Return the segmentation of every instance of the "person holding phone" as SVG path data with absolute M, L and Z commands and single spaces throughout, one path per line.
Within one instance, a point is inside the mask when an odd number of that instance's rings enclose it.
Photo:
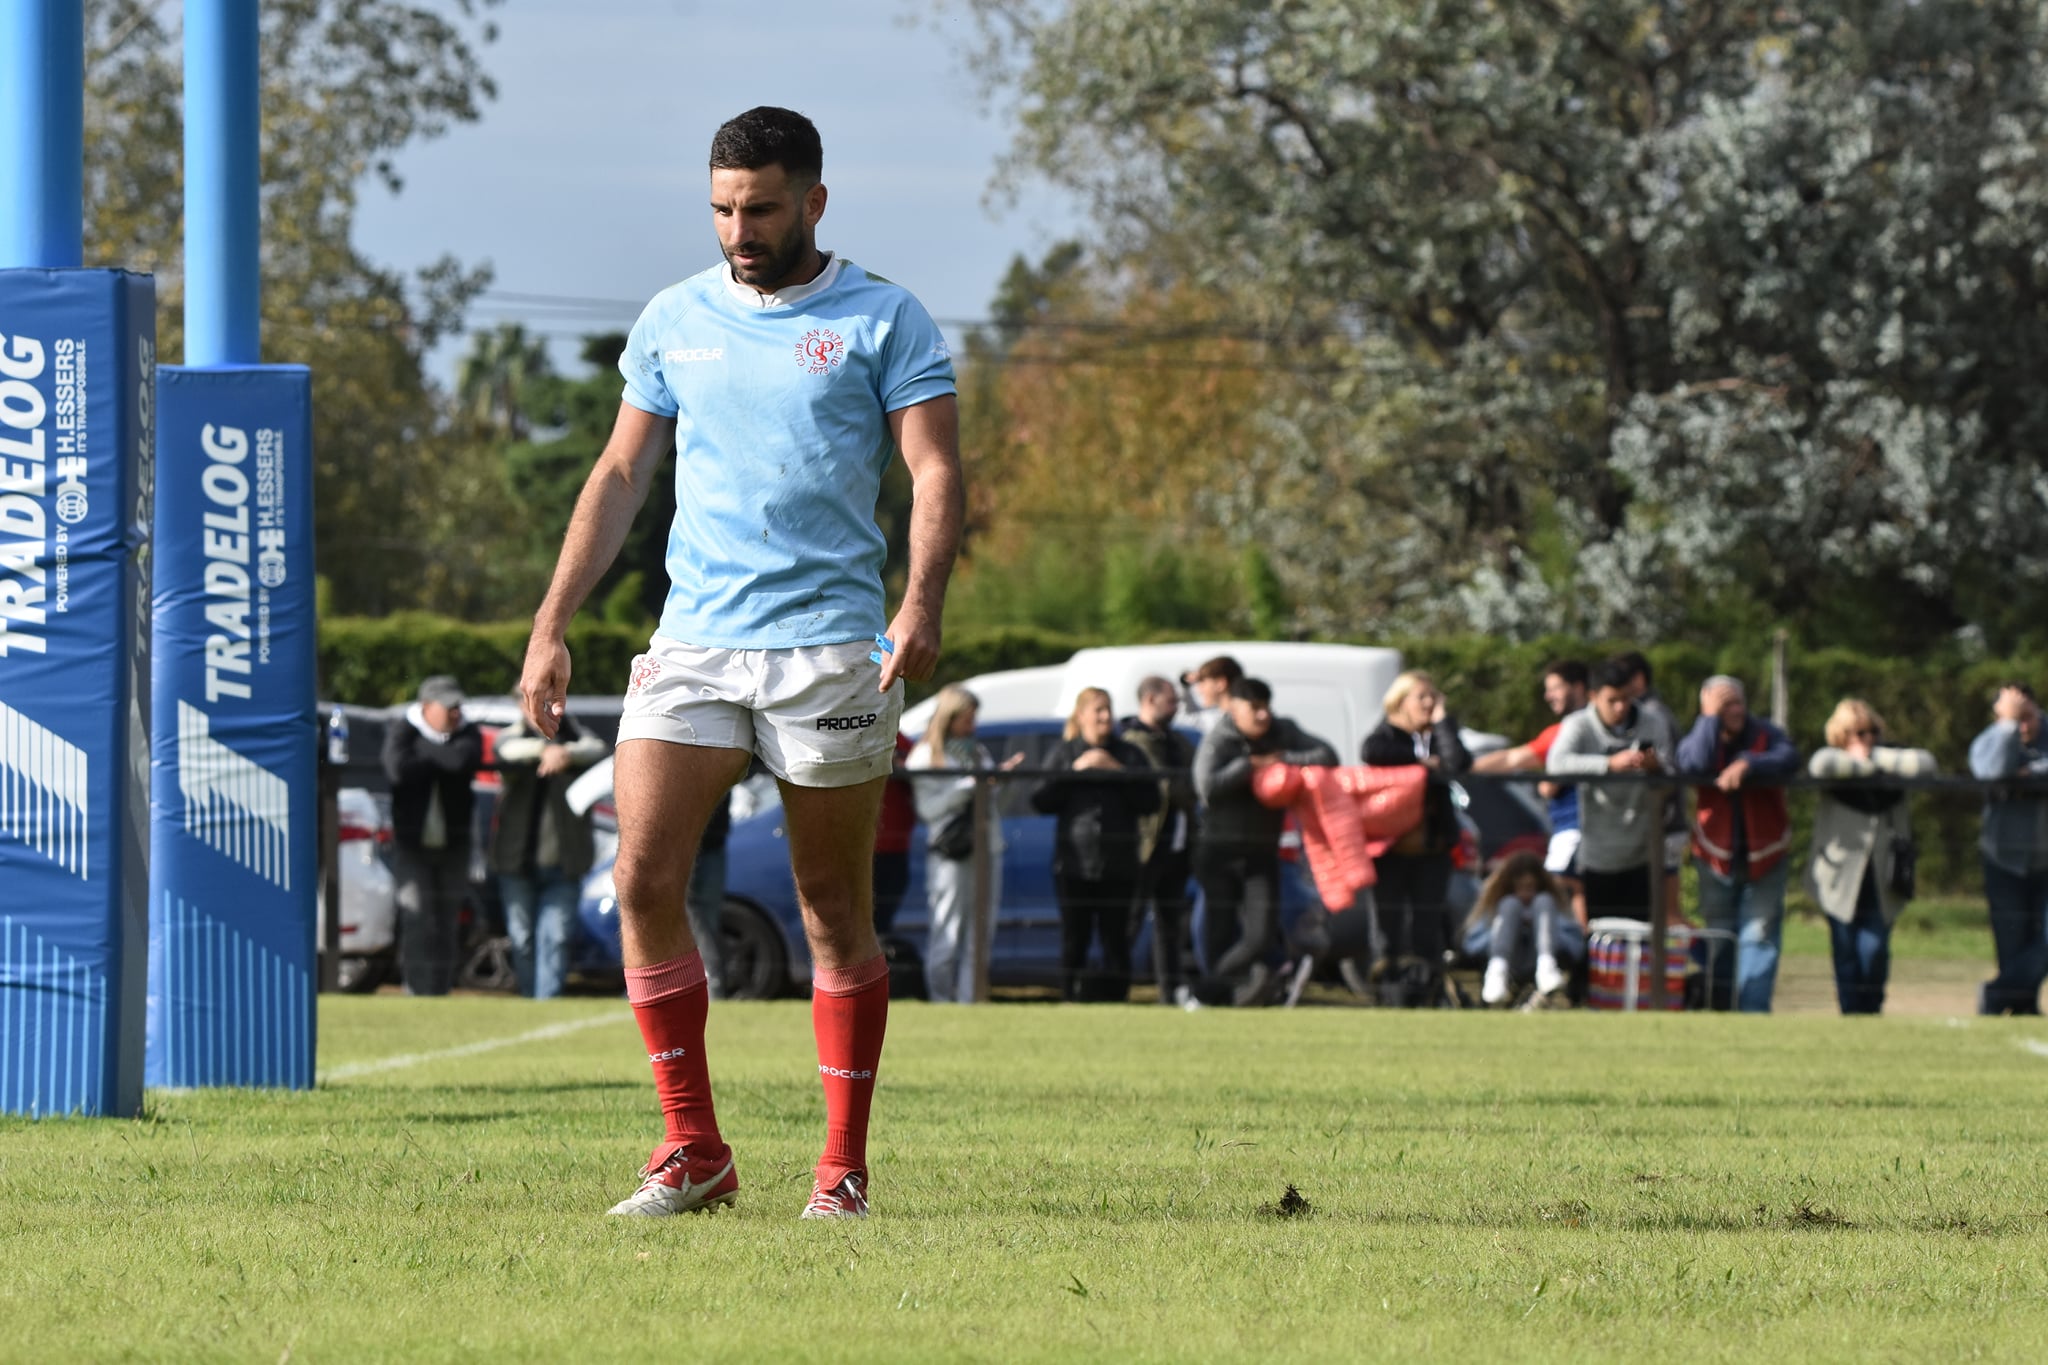
M 1651 863 L 1648 838 L 1652 823 L 1660 824 L 1664 793 L 1643 782 L 1589 783 L 1580 787 L 1580 863 L 1588 917 L 1615 916 L 1648 920 L 1652 877 L 1662 870 Z M 1640 706 L 1629 693 L 1632 670 L 1624 660 L 1610 658 L 1591 670 L 1589 704 L 1566 718 L 1548 754 L 1546 769 L 1552 775 L 1569 778 L 1616 774 L 1651 774 L 1674 771 L 1674 739 L 1671 728 L 1656 711 Z

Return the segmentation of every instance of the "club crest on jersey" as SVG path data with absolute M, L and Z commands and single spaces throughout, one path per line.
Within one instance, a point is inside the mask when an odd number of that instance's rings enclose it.
M 650 655 L 642 655 L 635 660 L 630 674 L 629 693 L 639 693 L 661 675 L 662 667 L 660 660 Z
M 823 374 L 838 366 L 845 356 L 845 342 L 838 334 L 828 329 L 818 328 L 806 332 L 796 345 L 795 352 L 799 367 L 812 374 Z

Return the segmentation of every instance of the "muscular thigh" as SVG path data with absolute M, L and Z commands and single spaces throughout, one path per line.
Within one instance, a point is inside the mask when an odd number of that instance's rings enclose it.
M 856 965 L 880 952 L 872 925 L 872 853 L 885 777 L 850 786 L 818 787 L 780 782 L 795 883 L 814 960 L 826 971 Z
M 631 739 L 619 744 L 614 769 L 614 798 L 619 822 L 619 851 L 614 870 L 629 965 L 638 965 L 635 941 L 650 920 L 683 924 L 683 905 L 694 856 L 712 812 L 746 770 L 750 756 L 743 750 L 694 746 L 649 739 Z M 668 944 L 649 946 L 649 951 L 666 953 Z

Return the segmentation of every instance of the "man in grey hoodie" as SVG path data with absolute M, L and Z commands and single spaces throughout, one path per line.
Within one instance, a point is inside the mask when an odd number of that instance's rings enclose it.
M 1194 761 L 1194 783 L 1205 810 L 1194 870 L 1204 893 L 1208 945 L 1216 946 L 1219 923 L 1237 922 L 1241 931 L 1237 943 L 1219 955 L 1211 953 L 1208 973 L 1195 994 L 1204 1004 L 1265 1004 L 1275 980 L 1265 960 L 1278 940 L 1280 867 L 1278 845 L 1287 812 L 1261 804 L 1252 789 L 1256 773 L 1269 765 L 1336 766 L 1338 757 L 1330 744 L 1306 733 L 1294 721 L 1272 715 L 1270 689 L 1261 679 L 1241 678 L 1231 684 L 1221 717 L 1203 738 Z
M 1581 862 L 1588 914 L 1648 919 L 1652 876 L 1662 872 L 1650 857 L 1649 834 L 1653 821 L 1661 830 L 1667 793 L 1639 783 L 1597 783 L 1580 786 Z M 1675 736 L 1664 712 L 1640 706 L 1630 695 L 1631 670 L 1624 660 L 1606 660 L 1591 671 L 1589 705 L 1565 718 L 1545 762 L 1549 774 L 1573 778 L 1610 773 L 1673 772 Z

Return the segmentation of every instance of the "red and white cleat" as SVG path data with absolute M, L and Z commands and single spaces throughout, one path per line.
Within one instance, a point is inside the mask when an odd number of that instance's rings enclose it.
M 853 1172 L 848 1174 L 836 1185 L 828 1189 L 815 1184 L 810 1200 L 800 1217 L 804 1219 L 861 1219 L 868 1216 L 869 1208 L 865 1190 L 866 1177 L 863 1173 Z
M 707 1171 L 701 1166 L 694 1175 L 686 1148 L 676 1147 L 661 1157 L 645 1172 L 643 1182 L 635 1193 L 608 1210 L 608 1215 L 668 1216 L 734 1204 L 739 1184 L 729 1149 L 721 1165 Z

